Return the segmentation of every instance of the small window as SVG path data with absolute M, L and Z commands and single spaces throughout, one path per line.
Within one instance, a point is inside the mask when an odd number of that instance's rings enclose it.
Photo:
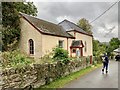
M 34 42 L 31 38 L 29 41 L 29 52 L 30 54 L 34 54 Z
M 87 44 L 85 40 L 85 52 L 87 52 Z
M 76 53 L 76 49 L 72 49 L 72 53 Z
M 59 47 L 63 48 L 63 40 L 59 40 Z

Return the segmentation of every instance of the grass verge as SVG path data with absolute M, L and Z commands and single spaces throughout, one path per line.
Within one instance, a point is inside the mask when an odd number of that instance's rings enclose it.
M 96 66 L 91 66 L 81 70 L 77 72 L 71 73 L 70 75 L 63 77 L 60 78 L 54 81 L 47 85 L 42 86 L 38 89 L 37 90 L 46 90 L 48 88 L 49 90 L 54 90 L 56 88 L 60 88 L 64 87 L 64 85 L 74 80 L 79 78 L 84 75 L 92 71 L 101 66 L 101 64 L 97 64 Z M 50 88 L 51 88 L 52 89 L 50 89 Z M 46 88 L 46 89 L 45 89 L 45 88 Z

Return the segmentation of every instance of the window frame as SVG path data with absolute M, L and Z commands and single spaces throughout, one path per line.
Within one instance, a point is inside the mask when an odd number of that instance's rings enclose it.
M 63 48 L 64 47 L 64 40 L 60 40 L 58 41 L 58 45 L 60 48 Z M 60 43 L 62 44 L 60 45 Z M 62 42 L 62 43 L 61 42 Z
M 29 53 L 30 55 L 34 55 L 34 41 L 31 39 L 29 39 Z

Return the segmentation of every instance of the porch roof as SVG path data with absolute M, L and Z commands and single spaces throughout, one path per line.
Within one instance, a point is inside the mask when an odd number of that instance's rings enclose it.
M 70 48 L 79 48 L 84 47 L 82 40 L 73 40 L 71 45 Z

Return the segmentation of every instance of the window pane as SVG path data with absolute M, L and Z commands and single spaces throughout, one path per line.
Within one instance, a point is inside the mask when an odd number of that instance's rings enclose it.
M 72 52 L 75 53 L 76 53 L 76 49 L 73 49 Z
M 59 47 L 63 48 L 63 41 L 60 40 L 59 43 Z
M 30 54 L 34 54 L 34 43 L 32 39 L 30 39 L 29 42 L 29 48 L 30 50 L 29 49 Z

